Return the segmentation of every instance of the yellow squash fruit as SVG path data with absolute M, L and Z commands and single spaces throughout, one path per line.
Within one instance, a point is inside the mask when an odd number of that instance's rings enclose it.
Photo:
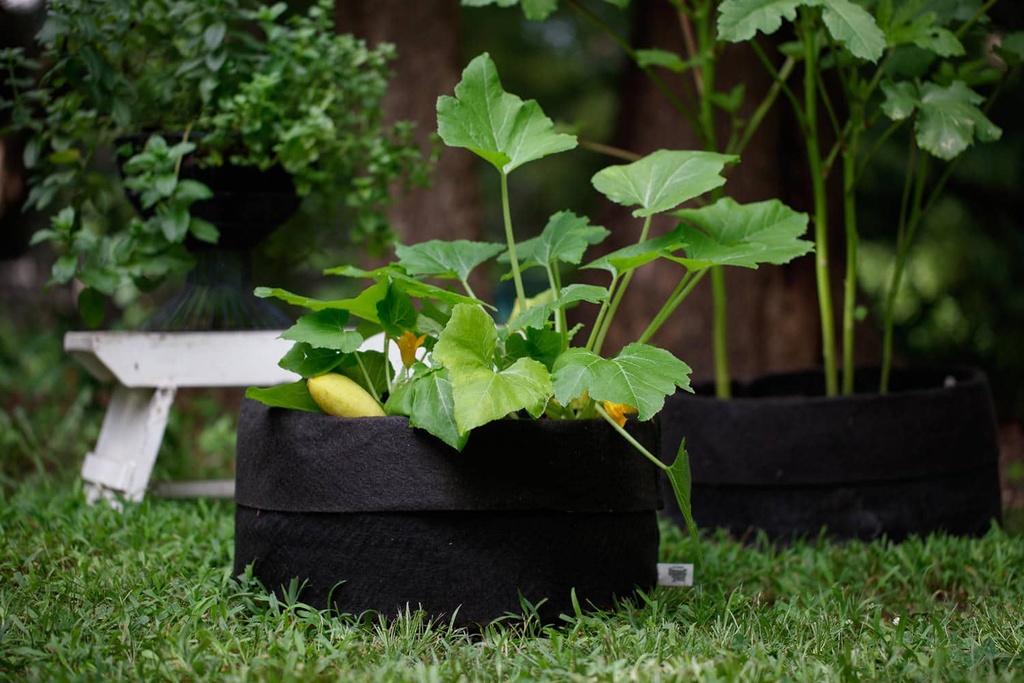
M 327 414 L 342 417 L 383 417 L 385 413 L 378 402 L 364 389 L 349 377 L 335 373 L 328 373 L 307 379 L 307 388 L 315 403 Z

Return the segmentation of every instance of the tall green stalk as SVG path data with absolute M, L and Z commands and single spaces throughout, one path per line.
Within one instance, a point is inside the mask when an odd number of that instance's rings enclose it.
M 818 112 L 818 47 L 813 23 L 806 13 L 801 12 L 800 31 L 804 34 L 802 42 L 804 46 L 804 96 L 802 121 L 804 126 L 810 177 L 813 191 L 815 247 L 815 267 L 822 341 L 823 361 L 827 396 L 835 396 L 838 392 L 835 331 L 831 289 L 828 238 L 828 207 L 825 178 L 819 141 Z
M 859 240 L 856 199 L 857 181 L 857 152 L 864 116 L 863 108 L 861 102 L 854 102 L 851 107 L 849 133 L 844 145 L 842 154 L 843 166 L 843 196 L 846 249 L 846 269 L 844 283 L 844 301 L 842 314 L 843 344 L 843 371 L 842 390 L 844 394 L 852 394 L 854 389 L 855 345 L 854 337 L 857 288 L 857 267 Z

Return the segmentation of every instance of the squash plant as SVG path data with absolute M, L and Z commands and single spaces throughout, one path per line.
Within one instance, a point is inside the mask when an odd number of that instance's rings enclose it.
M 187 207 L 209 195 L 191 182 L 177 186 L 182 156 L 191 154 L 202 165 L 233 164 L 260 168 L 284 167 L 299 194 L 343 195 L 350 225 L 346 237 L 379 253 L 394 239 L 384 215 L 395 183 L 425 183 L 430 164 L 413 140 L 411 122 L 385 123 L 383 105 L 394 48 L 387 43 L 372 47 L 350 35 L 334 33 L 333 0 L 316 0 L 305 13 L 289 13 L 285 2 L 269 5 L 251 0 L 221 0 L 197 3 L 189 0 L 51 0 L 39 38 L 39 62 L 30 62 L 20 50 L 5 50 L 2 67 L 12 75 L 13 97 L 0 101 L 0 113 L 7 109 L 12 128 L 28 134 L 25 162 L 31 172 L 30 208 L 56 210 L 53 226 L 37 235 L 37 241 L 52 241 L 63 253 L 52 274 L 54 284 L 79 278 L 91 291 L 109 294 L 128 281 L 147 288 L 169 273 L 181 271 L 191 261 L 181 246 L 186 236 L 215 242 L 216 229 L 190 218 Z M 127 168 L 129 185 L 152 180 L 159 189 L 154 218 L 130 217 L 110 166 L 110 155 L 115 150 L 124 157 L 136 156 Z M 120 143 L 127 135 L 167 137 L 145 149 Z M 164 144 L 175 134 L 179 144 Z
M 586 250 L 606 238 L 610 232 L 569 211 L 556 212 L 536 238 L 517 240 L 510 208 L 510 177 L 519 167 L 577 147 L 576 136 L 558 132 L 535 100 L 523 100 L 503 89 L 494 63 L 485 52 L 467 66 L 453 95 L 438 98 L 438 134 L 448 146 L 468 149 L 491 165 L 500 185 L 506 242 L 434 241 L 396 247 L 396 261 L 368 272 L 348 265 L 326 271 L 339 276 L 366 278 L 372 283 L 354 298 L 325 302 L 271 287 L 256 292 L 313 310 L 281 335 L 296 343 L 279 364 L 306 379 L 334 371 L 351 377 L 379 401 L 386 414 L 408 416 L 411 426 L 423 429 L 460 450 L 475 427 L 506 417 L 529 419 L 605 419 L 630 440 L 623 426 L 629 414 L 646 421 L 657 415 L 666 397 L 679 389 L 689 390 L 689 365 L 646 340 L 709 268 L 726 265 L 753 266 L 766 260 L 804 254 L 811 246 L 801 238 L 808 218 L 773 200 L 742 206 L 726 199 L 698 209 L 680 209 L 682 205 L 724 185 L 723 170 L 739 158 L 707 151 L 660 150 L 631 163 L 604 168 L 591 179 L 595 189 L 613 201 L 632 208 L 639 224 L 633 245 L 587 262 Z M 680 283 L 644 336 L 607 358 L 601 346 L 635 270 L 657 259 L 667 259 L 679 265 Z M 484 263 L 501 264 L 515 284 L 516 302 L 509 320 L 498 321 L 494 307 L 476 297 L 469 284 L 469 274 Z M 248 396 L 273 406 L 317 411 L 304 380 L 278 387 L 248 390 Z M 689 516 L 689 473 L 684 444 L 668 466 L 634 442 L 641 454 L 667 473 L 693 533 L 697 533 Z M 597 305 L 599 312 L 592 330 L 567 325 L 565 310 L 576 305 Z M 575 266 L 605 272 L 606 286 L 565 283 L 562 270 Z M 522 272 L 538 268 L 546 274 L 547 290 L 531 297 L 524 288 Z M 654 215 L 676 215 L 679 225 L 667 235 L 652 238 L 648 233 Z M 361 349 L 367 336 L 384 332 L 385 352 Z M 385 359 L 392 344 L 401 351 L 402 364 L 396 372 Z

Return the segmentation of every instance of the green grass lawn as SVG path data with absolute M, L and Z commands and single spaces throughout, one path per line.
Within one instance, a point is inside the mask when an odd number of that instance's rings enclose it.
M 799 545 L 785 549 L 742 546 L 723 538 L 708 539 L 693 589 L 660 588 L 610 613 L 567 617 L 560 625 L 544 628 L 530 621 L 495 624 L 480 634 L 457 632 L 413 614 L 386 624 L 371 618 L 338 617 L 268 597 L 258 586 L 232 576 L 233 510 L 230 502 L 149 500 L 119 513 L 103 505 L 87 506 L 75 480 L 48 475 L 27 477 L 18 488 L 0 488 L 0 680 L 355 680 L 491 681 L 720 680 L 724 681 L 835 680 L 1024 680 L 1024 534 L 994 528 L 984 539 L 931 538 L 894 543 Z M 689 543 L 677 529 L 664 528 L 662 559 L 683 562 L 691 558 Z

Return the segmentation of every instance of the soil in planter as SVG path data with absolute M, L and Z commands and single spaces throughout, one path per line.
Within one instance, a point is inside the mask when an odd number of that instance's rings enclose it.
M 733 385 L 733 399 L 724 402 L 711 397 L 712 387 L 699 387 L 697 396 L 681 394 L 671 398 L 662 414 L 664 453 L 672 452 L 685 436 L 693 473 L 693 512 L 699 526 L 722 529 L 742 538 L 760 531 L 776 543 L 823 533 L 834 539 L 901 539 L 940 531 L 957 535 L 981 535 L 1000 519 L 999 456 L 994 410 L 986 381 L 982 373 L 967 369 L 904 371 L 895 373 L 891 394 L 879 397 L 873 384 L 877 369 L 859 371 L 855 396 L 825 399 L 820 372 L 791 373 Z M 679 510 L 668 501 L 667 514 L 681 524 Z
M 472 627 L 510 614 L 522 616 L 524 601 L 535 606 L 538 616 L 549 624 L 574 611 L 573 595 L 583 609 L 613 607 L 614 601 L 654 587 L 659 540 L 657 512 L 661 502 L 656 469 L 601 421 L 504 420 L 475 430 L 466 449 L 459 453 L 398 417 L 349 419 L 277 409 L 246 400 L 239 423 L 236 471 L 236 574 L 253 564 L 253 574 L 268 589 L 282 592 L 294 578 L 305 584 L 299 599 L 320 609 L 328 606 L 345 613 L 399 615 L 407 608 L 424 610 L 430 618 Z M 631 432 L 649 448 L 658 448 L 657 424 L 630 423 Z

